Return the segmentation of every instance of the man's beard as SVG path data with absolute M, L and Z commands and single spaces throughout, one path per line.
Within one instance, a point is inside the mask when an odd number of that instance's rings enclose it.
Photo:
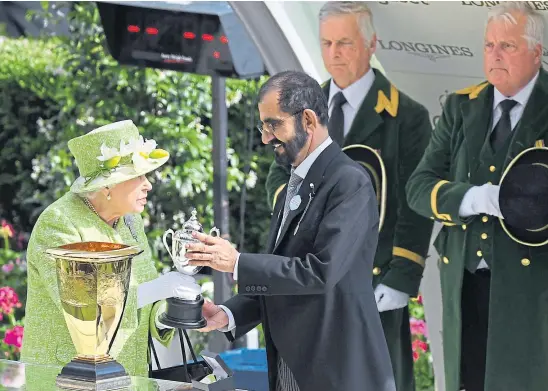
M 279 152 L 275 150 L 275 159 L 278 164 L 284 166 L 291 165 L 296 161 L 297 156 L 304 146 L 308 138 L 308 135 L 304 129 L 301 122 L 297 121 L 295 129 L 295 135 L 292 140 L 285 143 L 283 143 L 279 140 L 276 139 L 271 141 L 271 145 L 272 144 L 282 143 L 281 147 L 283 148 L 283 152 Z

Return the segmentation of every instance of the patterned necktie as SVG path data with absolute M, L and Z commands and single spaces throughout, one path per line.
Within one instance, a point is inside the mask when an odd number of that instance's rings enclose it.
M 512 109 L 518 102 L 510 99 L 507 99 L 499 103 L 502 110 L 502 114 L 499 121 L 493 130 L 491 137 L 491 146 L 495 152 L 499 150 L 504 144 L 511 132 L 512 127 L 511 126 L 510 112 Z
M 344 137 L 344 114 L 342 109 L 342 105 L 348 101 L 346 99 L 341 90 L 333 96 L 333 108 L 329 119 L 328 126 L 329 133 L 331 137 L 339 146 L 343 147 Z
M 296 194 L 300 184 L 303 179 L 294 172 L 294 167 L 291 171 L 291 176 L 287 186 L 287 192 L 285 200 L 283 215 L 281 224 L 280 229 L 284 224 L 286 219 L 289 213 L 291 200 Z

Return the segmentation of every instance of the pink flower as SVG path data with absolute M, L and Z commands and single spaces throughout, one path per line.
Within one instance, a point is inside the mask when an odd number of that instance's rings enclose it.
M 416 362 L 419 358 L 420 356 L 418 352 L 413 351 L 413 361 Z
M 421 340 L 415 339 L 412 344 L 412 348 L 414 352 L 417 352 L 421 350 L 423 352 L 427 352 L 428 350 L 428 344 L 425 342 Z
M 19 301 L 17 293 L 10 287 L 4 287 L 0 288 L 0 313 L 2 312 L 6 314 L 10 314 L 13 310 L 13 308 L 21 308 L 22 304 Z
M 13 237 L 14 233 L 13 226 L 9 224 L 4 220 L 3 221 L 2 219 L 0 233 L 1 231 L 2 235 L 9 237 Z
M 427 339 L 428 335 L 428 332 L 426 324 L 424 320 L 414 319 L 416 318 L 410 318 L 410 325 L 411 333 L 414 335 L 422 335 L 426 337 Z
M 423 305 L 423 299 L 422 295 L 418 295 L 417 299 L 417 303 L 421 305 Z
M 6 264 L 2 266 L 2 271 L 5 273 L 9 273 L 13 270 L 14 266 L 15 265 L 11 262 L 8 264 Z
M 3 342 L 8 345 L 14 346 L 18 350 L 21 348 L 23 339 L 24 330 L 23 326 L 15 326 L 11 329 L 8 329 L 5 334 L 5 336 Z

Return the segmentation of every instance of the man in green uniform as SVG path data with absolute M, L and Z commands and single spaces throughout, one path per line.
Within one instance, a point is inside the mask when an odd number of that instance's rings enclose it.
M 417 296 L 432 231 L 433 221 L 417 214 L 408 207 L 405 195 L 405 184 L 418 163 L 428 143 L 432 130 L 427 109 L 396 89 L 382 73 L 370 67 L 370 60 L 376 48 L 376 37 L 370 10 L 364 2 L 327 2 L 320 11 L 320 32 L 323 61 L 332 78 L 324 87 L 329 106 L 329 132 L 332 139 L 342 147 L 359 144 L 366 145 L 379 153 L 385 165 L 387 197 L 385 208 L 386 213 L 380 234 L 373 270 L 376 299 L 390 353 L 398 391 L 415 391 L 408 308 L 409 297 Z M 277 196 L 289 180 L 289 168 L 275 161 L 271 166 L 266 185 L 269 205 L 274 205 Z M 275 146 L 283 143 L 275 139 L 271 142 Z
M 548 372 L 545 365 L 548 359 L 548 246 L 528 246 L 509 237 L 501 227 L 498 183 L 509 164 L 521 151 L 543 143 L 548 136 L 548 76 L 542 67 L 543 18 L 525 2 L 504 2 L 490 10 L 484 40 L 484 71 L 488 81 L 450 95 L 424 156 L 407 184 L 407 195 L 410 206 L 420 214 L 436 219 L 444 225 L 434 243 L 441 257 L 440 268 L 443 303 L 443 338 L 446 391 L 457 391 L 463 386 L 466 391 L 545 391 L 548 386 Z

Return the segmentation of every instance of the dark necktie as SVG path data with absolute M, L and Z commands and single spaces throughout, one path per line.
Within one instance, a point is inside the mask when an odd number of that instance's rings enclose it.
M 495 152 L 499 150 L 504 144 L 506 140 L 510 134 L 512 129 L 511 125 L 510 112 L 513 107 L 517 104 L 517 101 L 509 99 L 507 99 L 499 103 L 502 110 L 502 114 L 500 119 L 494 129 L 491 135 L 491 146 Z
M 331 137 L 339 146 L 343 147 L 344 137 L 344 114 L 342 109 L 342 105 L 347 102 L 347 101 L 342 92 L 340 91 L 334 95 L 333 100 L 333 108 L 329 119 L 328 126 L 329 133 Z

